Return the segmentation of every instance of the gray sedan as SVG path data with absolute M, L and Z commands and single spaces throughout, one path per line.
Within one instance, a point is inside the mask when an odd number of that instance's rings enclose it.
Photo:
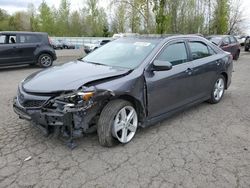
M 73 139 L 81 135 L 97 130 L 100 144 L 104 146 L 111 146 L 119 142 L 123 144 L 130 142 L 136 134 L 138 127 L 146 127 L 154 124 L 178 112 L 195 104 L 207 101 L 213 104 L 220 102 L 226 89 L 230 86 L 231 81 L 233 64 L 232 55 L 224 51 L 204 38 L 197 36 L 182 36 L 150 37 L 137 37 L 117 39 L 94 51 L 82 59 L 32 74 L 19 84 L 17 96 L 14 100 L 14 110 L 20 117 L 33 122 L 46 134 L 56 134 L 68 137 L 70 146 L 74 147 Z

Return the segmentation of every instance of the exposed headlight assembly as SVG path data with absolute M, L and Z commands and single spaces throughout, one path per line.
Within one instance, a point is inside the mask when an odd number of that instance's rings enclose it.
M 63 101 L 75 104 L 78 104 L 80 102 L 86 102 L 90 100 L 94 95 L 94 92 L 84 92 L 80 91 L 78 92 L 64 95 L 59 97 L 61 101 L 62 99 Z
M 89 92 L 77 91 L 77 92 L 65 94 L 55 98 L 53 101 L 51 101 L 55 107 L 63 111 L 67 111 L 66 112 L 83 110 L 91 107 L 93 103 L 94 102 L 90 99 L 94 96 L 94 92 Z

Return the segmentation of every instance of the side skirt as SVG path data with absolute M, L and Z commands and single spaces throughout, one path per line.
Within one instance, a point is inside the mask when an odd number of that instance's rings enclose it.
M 193 102 L 187 104 L 178 108 L 163 114 L 159 116 L 154 117 L 150 119 L 146 119 L 144 123 L 140 125 L 142 126 L 141 127 L 145 128 L 146 127 L 154 125 L 157 123 L 162 121 L 182 111 L 184 111 L 188 109 L 197 104 L 199 104 L 203 102 L 208 100 L 210 98 L 208 97 L 204 97 L 200 99 Z

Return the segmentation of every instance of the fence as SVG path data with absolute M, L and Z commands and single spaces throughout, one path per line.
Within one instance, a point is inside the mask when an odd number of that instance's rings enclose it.
M 49 37 L 53 40 L 63 40 L 67 41 L 72 44 L 76 46 L 76 48 L 80 48 L 84 46 L 84 45 L 95 44 L 100 41 L 102 40 L 106 40 L 111 39 L 113 38 L 103 37 Z

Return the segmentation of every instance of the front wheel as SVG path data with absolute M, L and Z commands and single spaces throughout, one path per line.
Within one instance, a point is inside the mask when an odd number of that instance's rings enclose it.
M 117 141 L 123 144 L 125 144 L 129 142 L 134 138 L 138 125 L 138 117 L 137 113 L 135 109 L 131 103 L 127 101 L 118 99 L 120 100 L 118 100 L 110 101 L 104 108 L 102 111 L 98 122 L 97 129 L 99 139 L 99 143 L 103 146 L 109 147 L 114 145 Z
M 47 68 L 51 66 L 52 66 L 53 62 L 53 61 L 52 57 L 48 54 L 43 54 L 39 56 L 38 61 L 39 66 L 43 68 Z
M 213 89 L 211 93 L 211 97 L 208 102 L 212 103 L 210 104 L 215 104 L 220 102 L 223 97 L 225 90 L 225 79 L 223 75 L 220 75 L 216 80 L 214 84 L 214 85 Z

